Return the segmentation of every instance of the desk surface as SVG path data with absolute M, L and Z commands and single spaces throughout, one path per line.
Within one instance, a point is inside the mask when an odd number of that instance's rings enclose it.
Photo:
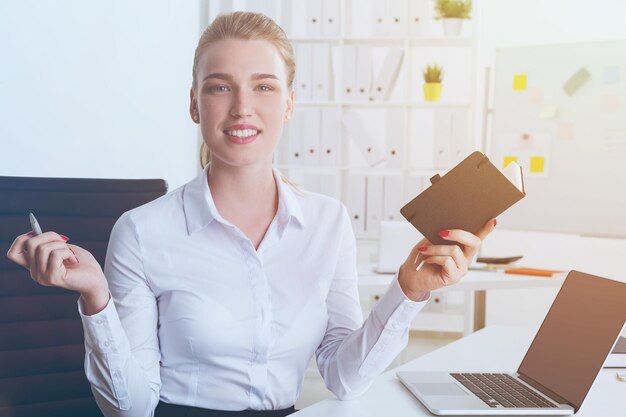
M 560 287 L 564 281 L 567 273 L 559 274 L 552 277 L 542 277 L 523 275 L 506 274 L 502 272 L 492 271 L 484 271 L 470 270 L 459 282 L 451 286 L 445 287 L 437 291 L 454 291 L 477 290 L 524 288 L 555 287 Z M 394 277 L 394 274 L 379 274 L 374 272 L 371 265 L 363 265 L 359 267 L 359 287 L 362 289 L 375 289 L 386 288 Z
M 508 327 L 494 326 L 481 330 L 386 373 L 378 377 L 368 391 L 360 398 L 349 401 L 325 400 L 304 409 L 292 415 L 299 417 L 380 417 L 385 416 L 404 417 L 429 416 L 433 415 L 396 379 L 395 372 L 399 370 L 482 372 L 514 372 L 521 362 L 537 330 L 520 327 Z M 576 417 L 607 417 L 618 416 L 623 417 L 626 413 L 626 383 L 617 380 L 615 369 L 603 369 Z

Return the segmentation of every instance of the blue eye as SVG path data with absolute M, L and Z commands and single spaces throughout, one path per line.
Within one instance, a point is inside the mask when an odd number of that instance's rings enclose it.
M 217 85 L 209 88 L 209 91 L 219 93 L 226 92 L 230 91 L 230 88 L 228 86 L 224 85 Z

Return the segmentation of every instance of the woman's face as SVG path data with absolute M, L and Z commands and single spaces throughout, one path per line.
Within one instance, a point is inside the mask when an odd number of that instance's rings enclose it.
M 199 114 L 199 121 L 204 142 L 212 152 L 212 161 L 233 166 L 243 166 L 261 163 L 271 163 L 273 152 L 282 133 L 283 125 L 290 117 L 293 110 L 293 92 L 287 87 L 287 73 L 285 64 L 277 49 L 269 41 L 227 39 L 211 44 L 204 48 L 198 61 L 196 88 L 191 90 L 191 100 L 190 111 L 193 119 L 195 114 Z

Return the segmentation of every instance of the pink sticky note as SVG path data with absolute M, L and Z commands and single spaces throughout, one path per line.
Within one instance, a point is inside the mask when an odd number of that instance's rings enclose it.
M 557 126 L 557 138 L 565 140 L 569 140 L 573 139 L 574 135 L 574 124 L 571 122 L 560 122 Z
M 531 135 L 527 133 L 524 133 L 519 136 L 518 141 L 518 149 L 521 150 L 529 150 L 532 148 L 532 144 L 533 140 Z
M 601 108 L 602 112 L 607 113 L 616 112 L 619 108 L 619 99 L 617 95 L 613 94 L 608 94 L 601 97 Z
M 529 90 L 529 98 L 530 102 L 534 104 L 538 104 L 542 102 L 543 98 L 543 92 L 541 88 L 536 87 Z

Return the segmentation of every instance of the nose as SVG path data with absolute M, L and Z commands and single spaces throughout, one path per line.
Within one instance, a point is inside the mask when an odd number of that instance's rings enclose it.
M 233 117 L 240 118 L 245 118 L 251 116 L 253 112 L 253 108 L 252 101 L 247 92 L 243 89 L 239 89 L 239 91 L 234 95 L 234 99 L 231 108 L 230 113 Z

